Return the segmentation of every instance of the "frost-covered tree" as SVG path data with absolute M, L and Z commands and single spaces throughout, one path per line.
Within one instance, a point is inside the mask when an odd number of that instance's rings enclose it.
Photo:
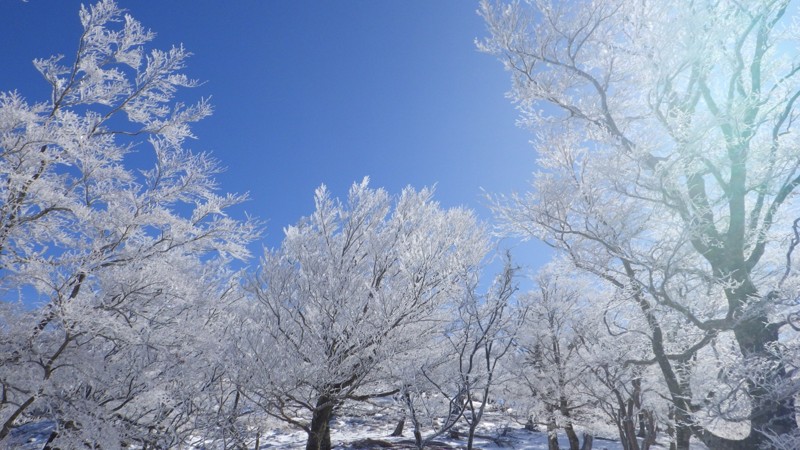
M 511 298 L 517 288 L 514 279 L 516 269 L 512 265 L 508 254 L 505 266 L 501 274 L 497 276 L 488 293 L 484 295 L 479 295 L 475 284 L 468 288 L 464 299 L 457 307 L 454 324 L 447 330 L 446 337 L 451 350 L 451 357 L 457 362 L 458 368 L 459 391 L 455 398 L 463 401 L 463 416 L 468 427 L 467 450 L 472 450 L 476 428 L 482 419 L 494 390 L 504 379 L 503 367 L 500 363 L 510 354 L 516 333 L 524 316 L 524 311 L 513 307 Z
M 570 449 L 577 450 L 581 445 L 573 424 L 588 415 L 584 412 L 592 402 L 586 397 L 584 385 L 590 380 L 592 367 L 597 361 L 588 361 L 587 354 L 597 352 L 599 346 L 603 345 L 603 331 L 597 327 L 598 323 L 592 321 L 590 300 L 583 296 L 588 290 L 575 278 L 571 278 L 568 273 L 555 273 L 564 268 L 553 269 L 548 272 L 546 267 L 536 277 L 536 289 L 522 296 L 519 301 L 526 312 L 525 322 L 520 328 L 515 341 L 515 351 L 511 369 L 515 378 L 508 388 L 515 406 L 525 412 L 532 426 L 542 420 L 548 431 L 550 448 L 558 448 L 556 433 L 558 428 L 563 429 L 570 443 Z
M 79 11 L 83 28 L 73 60 L 58 56 L 33 61 L 51 89 L 49 100 L 31 105 L 17 92 L 0 93 L 0 359 L 0 444 L 14 427 L 27 421 L 44 420 L 54 421 L 53 445 L 63 448 L 119 448 L 126 445 L 167 447 L 182 442 L 193 425 L 193 395 L 214 376 L 191 362 L 200 354 L 207 356 L 215 341 L 200 329 L 211 322 L 224 303 L 238 295 L 227 264 L 230 259 L 247 257 L 246 245 L 256 234 L 256 224 L 227 218 L 225 209 L 244 200 L 243 196 L 215 194 L 217 163 L 207 155 L 192 153 L 183 146 L 191 136 L 190 124 L 212 113 L 207 101 L 188 106 L 174 100 L 177 89 L 198 84 L 181 73 L 189 54 L 181 46 L 165 51 L 145 49 L 155 35 L 111 2 L 106 0 Z
M 248 396 L 268 414 L 299 427 L 308 433 L 307 450 L 330 449 L 330 422 L 333 414 L 348 402 L 392 395 L 400 390 L 391 377 L 392 362 L 408 358 L 444 325 L 443 306 L 462 298 L 466 278 L 472 278 L 488 248 L 487 235 L 470 210 L 444 209 L 431 199 L 432 191 L 407 188 L 395 198 L 382 189 L 369 188 L 367 179 L 352 186 L 345 203 L 332 198 L 324 186 L 316 190 L 314 213 L 288 229 L 280 248 L 267 251 L 251 287 L 256 299 L 239 346 L 242 359 L 253 370 L 238 376 Z
M 795 399 L 798 391 L 786 346 L 798 307 L 796 291 L 789 288 L 797 273 L 791 262 L 792 221 L 798 216 L 795 194 L 800 181 L 796 102 L 800 94 L 800 61 L 796 51 L 800 31 L 790 13 L 790 0 L 659 2 L 608 0 L 569 2 L 535 0 L 505 4 L 481 3 L 491 36 L 479 44 L 483 50 L 498 56 L 513 76 L 512 96 L 521 111 L 524 124 L 535 131 L 540 168 L 528 193 L 498 198 L 496 210 L 509 232 L 542 239 L 569 255 L 576 265 L 618 287 L 645 320 L 652 353 L 646 360 L 660 368 L 675 407 L 676 421 L 715 448 L 737 449 L 798 442 Z M 727 374 L 733 396 L 742 399 L 736 421 L 748 430 L 742 440 L 714 436 L 698 419 L 704 406 L 692 401 L 690 376 L 681 370 L 700 348 L 732 336 L 737 369 Z M 688 447 L 688 434 L 680 439 L 679 448 Z
M 461 298 L 449 305 L 446 315 L 449 319 L 429 343 L 430 349 L 414 352 L 397 373 L 402 389 L 399 395 L 411 421 L 417 448 L 421 449 L 446 433 L 456 436 L 460 434 L 458 427 L 463 423 L 467 428 L 467 449 L 473 449 L 475 433 L 499 385 L 506 381 L 508 372 L 502 364 L 511 352 L 513 340 L 525 314 L 515 307 L 512 297 L 517 289 L 515 277 L 517 268 L 512 266 L 510 255 L 507 255 L 503 270 L 496 276 L 486 293 L 479 293 L 479 272 L 466 279 L 466 285 Z

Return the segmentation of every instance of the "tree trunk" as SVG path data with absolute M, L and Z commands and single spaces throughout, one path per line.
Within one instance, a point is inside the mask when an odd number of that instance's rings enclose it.
M 641 450 L 649 450 L 656 442 L 657 433 L 656 428 L 655 419 L 652 412 L 644 409 L 639 415 L 639 426 L 640 436 L 642 439 Z
M 764 310 L 747 311 L 748 305 L 755 300 L 769 301 L 763 298 L 751 277 L 751 270 L 741 253 L 744 246 L 741 235 L 731 235 L 725 245 L 729 252 L 705 255 L 720 279 L 730 280 L 731 287 L 725 287 L 725 293 L 729 307 L 736 321 L 733 330 L 744 361 L 751 362 L 762 360 L 761 367 L 772 367 L 768 371 L 756 374 L 747 380 L 748 393 L 751 401 L 751 422 L 750 433 L 745 439 L 736 441 L 722 438 L 714 435 L 706 430 L 695 430 L 695 434 L 711 449 L 742 450 L 757 448 L 767 448 L 771 446 L 768 436 L 792 434 L 798 430 L 796 419 L 794 395 L 779 395 L 785 384 L 793 382 L 787 373 L 785 363 L 770 351 L 771 346 L 779 343 L 778 327 L 771 324 Z M 742 164 L 732 167 L 744 168 Z M 744 182 L 739 180 L 740 186 Z
M 639 444 L 636 435 L 636 428 L 634 422 L 633 417 L 627 415 L 622 418 L 622 427 L 624 434 L 624 447 L 628 450 L 640 450 Z
M 331 450 L 331 444 L 329 423 L 332 415 L 333 405 L 332 401 L 327 395 L 323 395 L 318 398 L 316 407 L 313 412 L 311 425 L 308 434 L 308 438 L 306 446 L 306 450 Z
M 567 421 L 564 427 L 564 430 L 569 442 L 570 450 L 580 450 L 580 442 L 571 422 L 572 421 Z
M 20 405 L 7 419 L 0 430 L 0 440 L 4 439 L 10 432 L 13 428 L 16 420 L 35 400 L 37 396 L 30 396 L 27 400 Z
M 405 422 L 405 418 L 401 418 L 403 419 L 400 419 L 396 426 L 396 427 L 390 436 L 395 437 L 401 437 L 403 432 Z
M 637 436 L 643 438 L 646 436 L 644 411 L 640 411 L 638 417 L 638 429 Z
M 555 416 L 551 414 L 548 420 L 547 426 L 548 442 L 548 450 L 560 450 L 558 440 L 557 429 L 557 425 L 555 420 Z
M 477 421 L 474 421 L 469 424 L 468 439 L 467 446 L 467 450 L 473 450 L 474 440 L 474 436 L 478 423 Z
M 593 435 L 587 434 L 588 433 L 583 433 L 583 443 L 580 449 L 581 450 L 592 450 L 593 442 Z
M 413 433 L 415 445 L 417 449 L 422 450 L 422 438 L 419 421 L 417 417 L 415 409 L 409 393 L 406 390 L 403 395 L 404 400 L 407 408 L 410 415 L 409 419 L 410 419 L 413 426 Z
M 690 441 L 692 434 L 692 425 L 693 421 L 691 413 L 684 409 L 673 403 L 671 410 L 671 414 L 674 422 L 674 428 L 672 434 L 673 439 L 671 445 L 671 450 L 674 443 L 675 450 L 689 450 Z M 678 371 L 680 374 L 679 387 L 685 399 L 692 398 L 691 389 L 689 383 L 689 373 L 690 367 L 688 362 L 684 363 L 678 363 Z
M 566 419 L 564 427 L 564 430 L 569 442 L 570 450 L 580 450 L 580 442 L 578 437 L 573 427 L 570 417 L 570 412 L 567 400 L 563 395 L 560 399 L 560 412 Z
M 798 427 L 795 416 L 795 401 L 793 395 L 774 398 L 774 394 L 780 390 L 780 386 L 791 381 L 786 371 L 784 362 L 770 354 L 768 350 L 772 345 L 778 343 L 778 327 L 770 326 L 767 317 L 763 315 L 740 321 L 734 328 L 734 334 L 745 360 L 759 358 L 768 360 L 773 368 L 769 372 L 755 374 L 759 379 L 758 383 L 748 379 L 748 391 L 751 401 L 751 426 L 749 435 L 744 440 L 731 440 L 717 436 L 703 429 L 694 429 L 694 434 L 711 450 L 746 450 L 771 447 L 770 435 L 785 435 L 795 433 Z M 755 289 L 751 287 L 752 296 L 756 296 Z
M 640 450 L 639 444 L 636 433 L 635 419 L 637 415 L 636 409 L 638 409 L 640 405 L 641 389 L 641 378 L 636 378 L 631 381 L 633 389 L 625 404 L 626 408 L 622 409 L 624 416 L 623 422 L 630 450 Z
M 690 428 L 684 425 L 685 426 L 677 426 L 675 429 L 675 437 L 674 441 L 670 445 L 670 450 L 689 450 L 689 447 L 692 434 Z
M 751 424 L 751 431 L 747 439 L 752 447 L 768 446 L 769 442 L 765 435 L 783 435 L 790 434 L 796 431 L 798 427 L 795 416 L 795 402 L 794 395 L 786 395 L 782 398 L 775 398 L 782 386 L 791 381 L 786 372 L 785 365 L 782 360 L 770 354 L 769 348 L 778 342 L 779 337 L 777 327 L 769 325 L 767 316 L 762 316 L 751 320 L 743 321 L 733 331 L 745 359 L 756 358 L 764 358 L 773 364 L 773 369 L 764 374 L 758 374 L 764 377 L 756 383 L 749 379 L 748 390 L 752 401 Z

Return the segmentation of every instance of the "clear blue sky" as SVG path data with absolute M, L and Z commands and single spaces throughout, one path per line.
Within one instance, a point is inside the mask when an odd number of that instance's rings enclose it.
M 437 199 L 445 206 L 465 205 L 474 208 L 485 220 L 490 218 L 479 189 L 507 193 L 524 188 L 534 169 L 534 154 L 528 143 L 531 135 L 515 126 L 517 112 L 504 94 L 510 87 L 509 76 L 493 57 L 477 52 L 473 39 L 485 36 L 483 20 L 476 14 L 477 2 L 468 0 L 324 1 L 123 0 L 118 3 L 158 35 L 153 46 L 164 49 L 181 43 L 194 54 L 186 73 L 207 83 L 189 93 L 194 98 L 211 95 L 216 114 L 194 127 L 199 140 L 190 143 L 193 150 L 209 151 L 228 168 L 220 178 L 222 191 L 250 192 L 252 199 L 242 209 L 268 222 L 264 245 L 276 246 L 282 237 L 282 228 L 313 211 L 313 189 L 323 182 L 341 196 L 352 182 L 369 175 L 373 186 L 382 186 L 394 193 L 409 184 L 416 187 L 437 184 Z M 32 58 L 74 53 L 80 30 L 78 0 L 3 0 L 0 6 L 0 61 L 0 91 L 17 89 L 30 100 L 44 99 L 49 91 L 31 63 Z

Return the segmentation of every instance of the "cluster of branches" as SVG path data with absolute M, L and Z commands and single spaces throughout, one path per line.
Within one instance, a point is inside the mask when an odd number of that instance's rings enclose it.
M 13 446 L 21 425 L 39 424 L 50 432 L 45 445 L 50 448 L 167 448 L 198 444 L 240 449 L 257 441 L 266 414 L 307 430 L 309 448 L 329 448 L 331 415 L 345 404 L 401 394 L 412 399 L 410 379 L 443 357 L 422 352 L 443 345 L 460 355 L 456 384 L 469 401 L 471 436 L 484 411 L 497 362 L 511 347 L 509 300 L 514 288 L 510 264 L 487 295 L 476 293 L 481 268 L 491 244 L 485 229 L 468 209 L 442 209 L 432 198 L 432 190 L 405 189 L 398 197 L 368 186 L 367 179 L 353 186 L 345 203 L 332 198 L 323 186 L 316 192 L 314 213 L 288 229 L 282 247 L 265 252 L 258 271 L 235 272 L 233 261 L 249 259 L 248 246 L 259 236 L 259 222 L 229 218 L 227 211 L 246 197 L 216 194 L 217 163 L 207 155 L 186 149 L 192 123 L 212 113 L 205 100 L 189 106 L 177 101 L 181 89 L 198 85 L 182 73 L 189 53 L 179 46 L 166 51 L 146 49 L 155 35 L 109 0 L 80 10 L 83 29 L 74 58 L 55 57 L 34 61 L 52 91 L 48 101 L 31 105 L 18 93 L 0 93 L 0 408 L 0 446 Z
M 213 400 L 213 393 L 203 391 L 214 379 L 219 362 L 205 350 L 215 345 L 214 336 L 225 331 L 220 312 L 237 297 L 236 276 L 229 267 L 229 261 L 248 257 L 247 246 L 258 233 L 258 223 L 229 219 L 224 210 L 244 200 L 244 196 L 215 194 L 217 163 L 206 154 L 192 153 L 183 146 L 191 135 L 189 125 L 212 113 L 208 102 L 186 105 L 173 101 L 178 89 L 198 84 L 181 73 L 189 54 L 182 48 L 146 52 L 144 46 L 155 36 L 109 0 L 79 11 L 83 30 L 75 56 L 70 62 L 59 56 L 33 62 L 50 86 L 50 100 L 31 105 L 15 92 L 0 94 L 0 291 L 3 298 L 0 319 L 0 443 L 9 440 L 15 425 L 42 418 L 55 422 L 49 445 L 65 448 L 97 447 L 114 448 L 133 441 L 144 447 L 178 445 L 186 431 L 205 419 L 194 413 Z M 207 366 L 210 370 L 187 370 L 185 361 Z
M 621 301 L 605 310 L 610 333 L 640 336 L 650 351 L 629 363 L 658 369 L 671 403 L 678 448 L 687 448 L 692 434 L 714 449 L 793 448 L 798 446 L 796 360 L 798 307 L 797 270 L 791 263 L 797 240 L 795 191 L 800 182 L 796 102 L 800 94 L 800 61 L 796 51 L 799 33 L 790 0 L 629 2 L 613 0 L 569 3 L 535 0 L 505 4 L 480 3 L 490 34 L 479 48 L 498 57 L 512 76 L 512 96 L 522 112 L 524 125 L 535 131 L 540 170 L 527 193 L 495 197 L 495 209 L 506 233 L 542 239 L 568 258 L 578 270 L 617 291 Z M 747 432 L 738 437 L 713 433 L 716 421 L 734 422 Z

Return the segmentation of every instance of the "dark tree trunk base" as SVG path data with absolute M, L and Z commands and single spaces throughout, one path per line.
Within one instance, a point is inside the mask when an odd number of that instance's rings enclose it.
M 395 437 L 401 437 L 404 429 L 405 419 L 405 418 L 401 419 L 400 419 L 396 427 L 390 436 Z

